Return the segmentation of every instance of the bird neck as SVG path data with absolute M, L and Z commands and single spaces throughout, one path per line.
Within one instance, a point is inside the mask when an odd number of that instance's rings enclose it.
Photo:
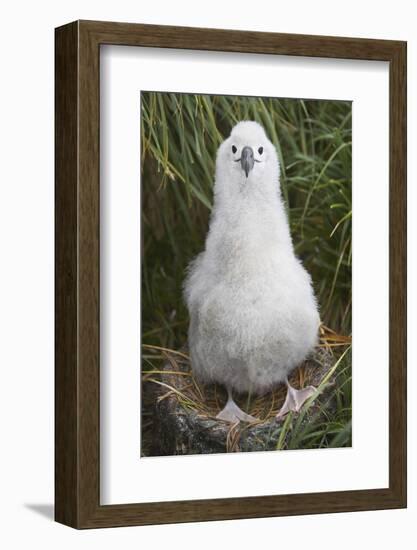
M 287 217 L 281 197 L 276 194 L 274 198 L 269 201 L 254 200 L 254 197 L 241 197 L 231 205 L 221 201 L 215 202 L 210 222 L 210 229 L 207 241 L 207 249 L 215 250 L 229 246 L 235 250 L 239 249 L 245 254 L 248 250 L 252 253 L 258 249 L 271 247 L 292 250 L 292 244 Z

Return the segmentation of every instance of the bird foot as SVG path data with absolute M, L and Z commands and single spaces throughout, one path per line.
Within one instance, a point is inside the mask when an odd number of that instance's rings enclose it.
M 241 421 L 246 422 L 256 422 L 257 419 L 241 410 L 236 403 L 232 400 L 228 400 L 224 408 L 218 413 L 216 417 L 217 419 L 232 423 L 236 423 Z
M 287 383 L 287 393 L 285 401 L 282 407 L 276 416 L 276 420 L 281 420 L 288 412 L 292 411 L 299 412 L 299 411 L 306 400 L 314 394 L 317 389 L 313 386 L 309 386 L 301 390 L 297 390 Z

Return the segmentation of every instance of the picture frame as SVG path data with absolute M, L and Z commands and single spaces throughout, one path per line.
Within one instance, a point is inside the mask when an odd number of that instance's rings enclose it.
M 55 109 L 56 123 L 55 146 L 55 238 L 56 312 L 55 352 L 55 521 L 78 529 L 170 523 L 390 509 L 406 507 L 407 460 L 406 431 L 406 42 L 396 41 L 223 30 L 90 21 L 77 21 L 55 29 Z M 389 63 L 389 389 L 389 487 L 378 489 L 157 502 L 102 505 L 100 499 L 100 196 L 100 49 L 102 45 L 232 52 L 339 59 L 384 61 Z

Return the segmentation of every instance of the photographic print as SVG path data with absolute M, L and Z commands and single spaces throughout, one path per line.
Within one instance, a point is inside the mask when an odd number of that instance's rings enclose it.
M 141 457 L 347 447 L 351 446 L 352 386 L 351 342 L 352 176 L 352 103 L 348 101 L 184 94 L 143 90 L 141 94 L 141 433 Z
M 88 21 L 76 21 L 55 29 L 56 122 L 55 175 L 55 520 L 78 529 L 404 508 L 407 504 L 406 403 L 406 42 L 395 41 Z

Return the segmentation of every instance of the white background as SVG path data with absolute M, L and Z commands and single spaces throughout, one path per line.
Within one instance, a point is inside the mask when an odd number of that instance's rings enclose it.
M 380 549 L 413 548 L 415 544 L 415 520 L 417 512 L 417 383 L 416 368 L 417 297 L 415 283 L 417 279 L 417 228 L 416 155 L 417 39 L 413 2 L 353 2 L 336 5 L 333 1 L 262 2 L 212 0 L 194 7 L 188 0 L 144 2 L 71 0 L 57 3 L 16 1 L 2 4 L 0 112 L 1 156 L 0 241 L 1 245 L 0 296 L 0 361 L 2 376 L 0 385 L 1 451 L 0 455 L 1 519 L 0 542 L 4 548 L 32 547 L 37 548 L 137 548 L 139 544 L 174 548 L 224 548 L 228 542 L 241 548 L 290 544 L 293 548 L 349 549 L 371 543 Z M 52 523 L 53 481 L 53 69 L 53 27 L 77 18 L 233 28 L 273 31 L 400 39 L 409 41 L 409 272 L 409 506 L 407 510 L 165 526 L 80 532 Z
M 254 55 L 172 51 L 114 46 L 107 46 L 101 50 L 101 174 L 100 217 L 101 347 L 100 352 L 101 408 L 101 500 L 103 504 L 235 497 L 325 491 L 383 488 L 388 486 L 388 128 L 388 63 L 341 60 L 325 60 Z M 353 118 L 352 185 L 353 205 L 353 448 L 269 453 L 248 453 L 170 457 L 139 458 L 139 405 L 138 398 L 140 353 L 138 337 L 140 333 L 140 274 L 139 197 L 140 165 L 139 161 L 140 119 L 139 93 L 141 89 L 256 95 L 352 100 Z M 369 231 L 369 205 L 374 202 L 377 195 L 379 208 L 372 211 L 372 227 L 381 235 L 376 243 L 374 232 Z M 372 406 L 369 406 L 369 390 L 373 387 Z M 381 343 L 369 350 L 369 341 Z M 247 475 L 251 470 L 258 475 Z

